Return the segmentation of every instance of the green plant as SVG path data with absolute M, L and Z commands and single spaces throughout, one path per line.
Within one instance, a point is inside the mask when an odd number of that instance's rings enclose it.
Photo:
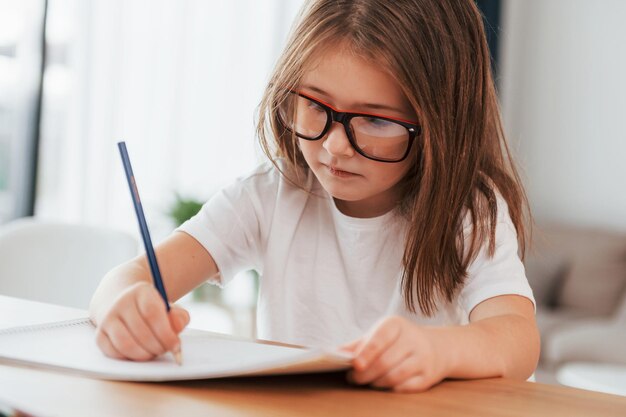
M 183 198 L 177 192 L 176 199 L 173 205 L 168 214 L 174 221 L 177 227 L 181 225 L 186 221 L 198 213 L 202 206 L 202 203 L 198 201 L 193 199 Z

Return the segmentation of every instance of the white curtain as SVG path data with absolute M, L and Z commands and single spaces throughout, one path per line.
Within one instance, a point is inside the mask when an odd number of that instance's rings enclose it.
M 255 111 L 271 69 L 283 45 L 292 22 L 302 2 L 291 0 L 50 0 L 48 28 L 49 61 L 45 75 L 43 125 L 36 211 L 37 216 L 75 222 L 97 224 L 136 233 L 137 227 L 116 144 L 119 140 L 126 140 L 148 222 L 155 241 L 168 234 L 174 227 L 166 214 L 177 194 L 203 200 L 224 185 L 253 168 L 263 158 L 255 142 L 254 124 Z

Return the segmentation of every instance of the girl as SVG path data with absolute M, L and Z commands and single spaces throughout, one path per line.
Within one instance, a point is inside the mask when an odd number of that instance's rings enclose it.
M 539 339 L 534 318 L 534 302 L 517 249 L 524 248 L 526 200 L 503 136 L 481 16 L 472 0 L 313 0 L 306 3 L 262 99 L 258 128 L 261 143 L 271 161 L 215 195 L 194 217 L 156 248 L 168 294 L 174 301 L 207 279 L 224 286 L 239 271 L 254 268 L 262 274 L 258 311 L 258 337 L 309 346 L 341 346 L 355 355 L 349 378 L 355 383 L 412 392 L 425 390 L 445 378 L 530 377 L 538 361 Z M 97 328 L 97 343 L 105 354 L 119 359 L 148 360 L 167 351 L 179 350 L 179 333 L 189 321 L 188 313 L 175 306 L 168 315 L 152 283 L 144 255 L 109 272 L 94 295 L 90 311 Z

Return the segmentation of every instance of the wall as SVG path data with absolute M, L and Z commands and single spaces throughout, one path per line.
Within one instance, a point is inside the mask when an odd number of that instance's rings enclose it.
M 537 220 L 604 227 L 626 231 L 626 45 L 626 2 L 619 0 L 588 1 L 584 0 L 506 0 L 503 9 L 500 85 L 505 127 L 522 167 L 532 208 Z

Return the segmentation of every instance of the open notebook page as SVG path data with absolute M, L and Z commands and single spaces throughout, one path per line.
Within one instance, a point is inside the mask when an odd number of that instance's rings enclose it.
M 168 353 L 149 362 L 137 362 L 112 359 L 107 357 L 100 351 L 95 342 L 95 328 L 87 318 L 53 323 L 0 330 L 0 362 L 24 363 L 44 368 L 54 368 L 103 379 L 134 381 L 164 381 L 215 378 L 232 376 L 319 372 L 342 370 L 350 368 L 350 356 L 345 353 L 280 346 L 203 332 L 183 332 L 181 336 L 183 357 L 183 365 L 179 367 Z

